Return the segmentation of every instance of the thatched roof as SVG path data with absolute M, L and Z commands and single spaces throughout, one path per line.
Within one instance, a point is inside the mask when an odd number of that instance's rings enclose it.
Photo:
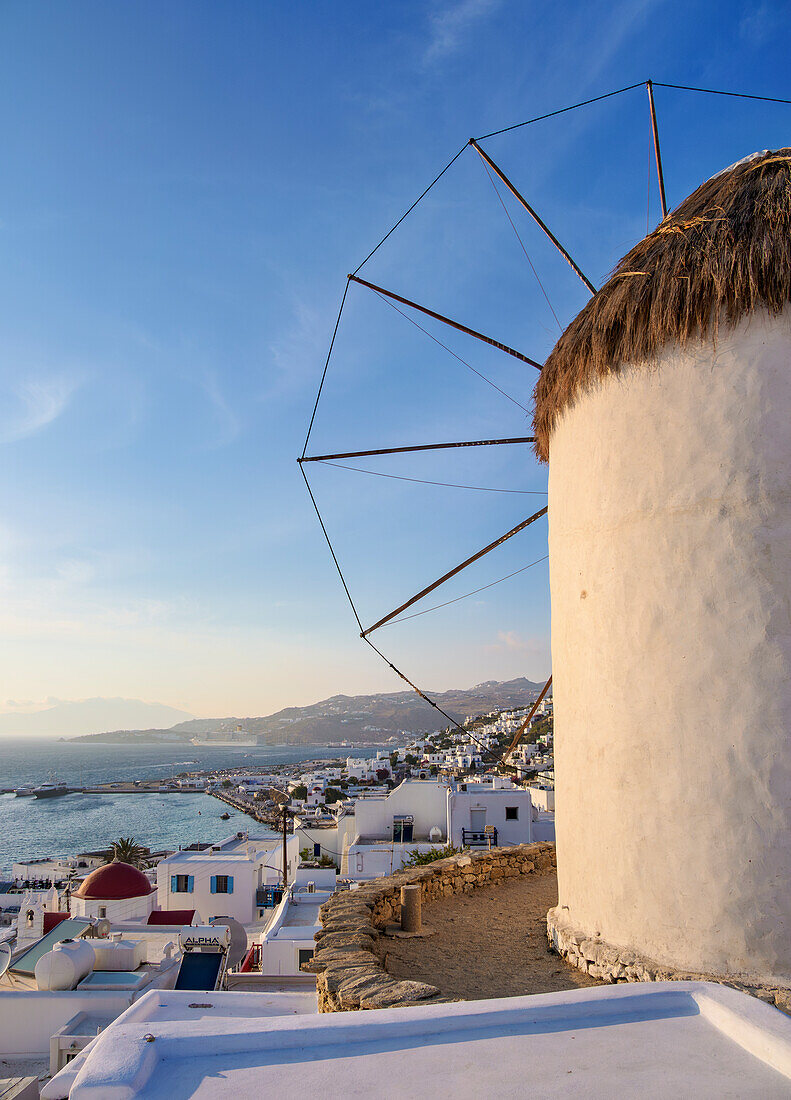
M 660 225 L 623 258 L 608 281 L 567 328 L 547 360 L 536 386 L 534 423 L 537 456 L 548 461 L 550 436 L 559 414 L 585 389 L 599 378 L 617 372 L 625 364 L 651 364 L 666 345 L 715 337 L 720 320 L 732 324 L 759 307 L 777 315 L 791 299 L 791 147 L 753 155 L 708 180 L 666 217 Z

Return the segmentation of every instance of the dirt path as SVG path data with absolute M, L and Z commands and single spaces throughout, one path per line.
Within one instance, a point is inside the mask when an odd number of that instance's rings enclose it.
M 546 935 L 546 912 L 557 903 L 557 881 L 555 873 L 543 875 L 531 874 L 432 903 L 423 907 L 423 925 L 434 934 L 426 938 L 387 940 L 386 968 L 394 977 L 415 979 L 435 985 L 444 993 L 467 999 L 503 997 L 556 991 L 601 984 L 548 951 Z

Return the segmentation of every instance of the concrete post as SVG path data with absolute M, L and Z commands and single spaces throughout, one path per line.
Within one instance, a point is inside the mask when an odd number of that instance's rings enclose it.
M 401 930 L 405 932 L 421 932 L 421 887 L 417 885 L 406 885 L 401 887 L 400 899 L 401 903 Z

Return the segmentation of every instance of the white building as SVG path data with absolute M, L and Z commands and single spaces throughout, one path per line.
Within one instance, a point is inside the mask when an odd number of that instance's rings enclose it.
M 558 792 L 557 839 L 559 906 L 549 917 L 569 943 L 595 936 L 626 958 L 638 951 L 658 965 L 767 985 L 791 983 L 791 653 L 789 497 L 791 478 L 791 310 L 786 292 L 777 297 L 778 271 L 787 272 L 787 251 L 788 151 L 756 153 L 707 181 L 626 257 L 561 338 L 538 379 L 536 414 L 538 446 L 549 463 L 549 551 Z
M 529 791 L 515 787 L 507 780 L 497 778 L 487 783 L 446 784 L 437 780 L 406 780 L 384 797 L 356 801 L 353 817 L 341 818 L 338 825 L 338 838 L 341 848 L 341 874 L 351 878 L 368 879 L 398 871 L 412 851 L 422 852 L 450 843 L 457 847 L 503 846 L 530 842 L 532 838 L 532 803 Z
M 530 1094 L 543 1097 L 585 1096 L 589 1100 L 635 1097 L 696 1097 L 702 1100 L 782 1100 L 791 1089 L 791 1020 L 773 1008 L 736 990 L 701 981 L 620 985 L 492 1000 L 431 1004 L 342 1014 L 305 1014 L 305 993 L 216 993 L 196 1012 L 193 994 L 153 990 L 100 1035 L 87 1054 L 47 1087 L 42 1100 L 98 1100 L 111 1097 L 174 1100 L 188 1094 L 210 1100 L 302 1094 L 371 1097 L 517 1097 L 525 1095 L 526 1066 L 530 1076 Z M 156 1036 L 154 1052 L 140 1037 Z
M 202 851 L 180 851 L 160 861 L 157 867 L 157 896 L 160 909 L 195 908 L 205 923 L 217 916 L 232 916 L 243 924 L 252 924 L 267 916 L 262 898 L 262 888 L 282 883 L 282 840 L 273 837 L 257 838 L 246 833 L 237 834 Z M 293 835 L 287 838 L 288 873 L 290 878 L 298 862 L 299 840 Z
M 319 909 L 332 895 L 335 889 L 336 873 L 333 868 L 314 868 L 301 866 L 297 869 L 294 882 L 289 886 L 260 939 L 261 947 L 261 973 L 265 976 L 296 976 L 301 974 L 300 966 L 313 956 L 315 945 L 314 936 L 321 928 Z
M 72 916 L 106 919 L 113 923 L 136 921 L 145 922 L 156 905 L 156 888 L 143 872 L 126 863 L 115 861 L 92 871 L 81 883 L 78 889 L 70 897 L 70 911 Z
M 516 787 L 507 779 L 495 779 L 488 783 L 469 782 L 451 785 L 447 792 L 450 843 L 457 847 L 481 847 L 489 844 L 501 847 L 532 842 L 532 802 L 530 790 Z

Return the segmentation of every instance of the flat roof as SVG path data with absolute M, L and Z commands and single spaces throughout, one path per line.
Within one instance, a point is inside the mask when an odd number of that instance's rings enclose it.
M 619 985 L 524 997 L 317 1016 L 262 1015 L 257 1005 L 268 998 L 253 994 L 190 994 L 193 1008 L 172 1002 L 173 992 L 151 991 L 99 1036 L 72 1086 L 70 1100 L 122 1099 L 144 1094 L 150 1100 L 186 1095 L 201 1100 L 292 1093 L 295 1080 L 306 1095 L 324 1095 L 331 1080 L 333 1092 L 392 1098 L 429 1093 L 438 1100 L 474 1096 L 566 1098 L 572 1094 L 593 1100 L 635 1095 L 647 1100 L 694 1095 L 699 1100 L 787 1099 L 791 1085 L 791 1018 L 753 997 L 713 983 L 680 982 Z M 141 1041 L 146 1033 L 155 1037 L 153 1043 Z

